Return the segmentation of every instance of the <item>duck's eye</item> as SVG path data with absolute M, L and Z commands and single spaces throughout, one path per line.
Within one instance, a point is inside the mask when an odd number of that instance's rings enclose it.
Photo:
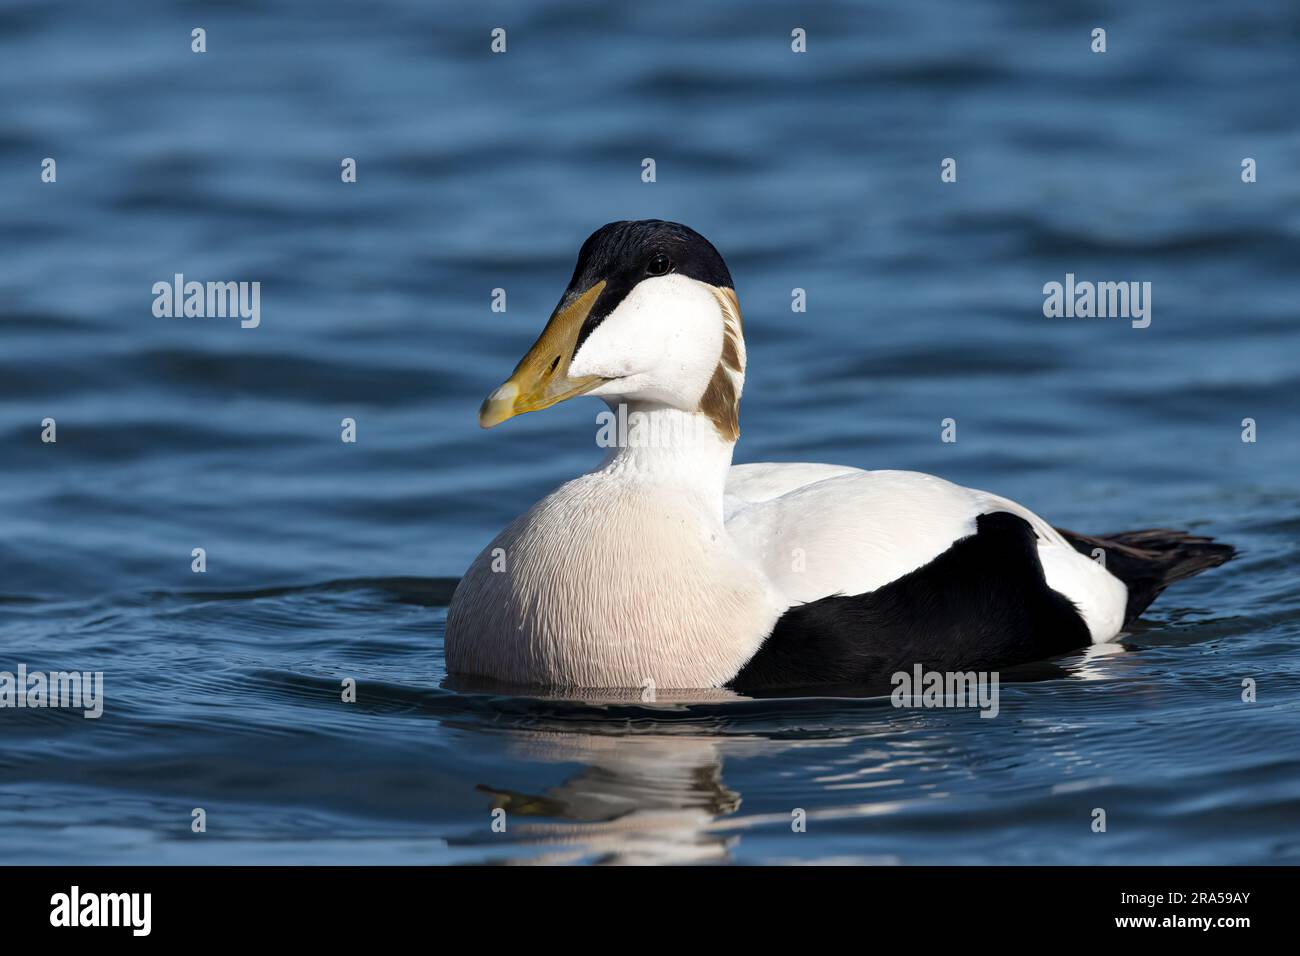
M 672 263 L 668 256 L 660 252 L 652 258 L 648 264 L 646 269 L 648 276 L 660 276 L 665 275 L 672 269 Z

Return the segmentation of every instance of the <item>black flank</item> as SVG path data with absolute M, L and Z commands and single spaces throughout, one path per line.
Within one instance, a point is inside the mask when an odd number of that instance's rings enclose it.
M 930 563 L 874 591 L 856 596 L 831 596 L 787 610 L 761 648 L 728 686 L 745 694 L 828 685 L 887 688 L 894 672 L 911 671 L 916 664 L 933 671 L 993 671 L 1061 654 L 1090 644 L 1090 634 L 1077 609 L 1066 597 L 1048 587 L 1038 555 L 1036 535 L 1026 520 L 1003 511 L 978 516 L 976 533 L 959 540 Z

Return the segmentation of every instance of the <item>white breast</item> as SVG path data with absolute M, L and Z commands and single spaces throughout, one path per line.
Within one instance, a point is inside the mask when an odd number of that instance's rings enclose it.
M 449 670 L 514 683 L 552 684 L 570 687 L 642 687 L 649 681 L 662 688 L 703 688 L 724 685 L 754 653 L 785 607 L 753 561 L 734 547 L 716 512 L 684 490 L 595 471 L 563 485 L 504 530 L 474 562 L 458 587 L 447 621 L 446 651 Z

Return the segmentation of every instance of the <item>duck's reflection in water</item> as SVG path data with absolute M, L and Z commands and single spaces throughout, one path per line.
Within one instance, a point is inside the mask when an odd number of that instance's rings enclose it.
M 680 719 L 685 704 L 710 704 L 741 699 L 728 690 L 659 691 L 650 702 L 642 689 L 541 691 L 533 687 L 525 691 L 530 699 L 575 707 L 574 717 L 540 716 L 527 726 L 507 729 L 506 754 L 520 764 L 579 765 L 579 769 L 560 783 L 535 792 L 515 789 L 491 780 L 476 787 L 489 797 L 493 809 L 503 809 L 510 841 L 529 851 L 510 862 L 529 863 L 590 862 L 632 864 L 725 862 L 736 838 L 709 830 L 718 819 L 737 813 L 742 796 L 723 782 L 723 749 L 728 756 L 772 752 L 772 741 L 760 736 L 708 733 L 697 721 Z M 460 692 L 510 694 L 524 689 L 457 677 L 443 685 Z M 611 707 L 608 718 L 580 719 L 576 711 L 590 707 Z M 635 706 L 634 717 L 628 717 L 627 705 Z M 676 719 L 656 721 L 656 713 Z
M 463 693 L 518 694 L 533 702 L 535 710 L 513 712 L 510 724 L 496 723 L 495 729 L 506 736 L 505 754 L 510 760 L 498 779 L 481 781 L 475 789 L 486 795 L 492 809 L 505 810 L 506 838 L 521 851 L 507 862 L 541 864 L 590 862 L 624 864 L 728 863 L 742 832 L 758 826 L 790 825 L 789 813 L 739 815 L 743 795 L 723 779 L 724 760 L 775 754 L 817 746 L 834 747 L 869 741 L 870 745 L 848 757 L 851 771 L 868 783 L 875 773 L 919 779 L 918 773 L 970 772 L 952 764 L 952 729 L 921 712 L 896 710 L 878 696 L 874 701 L 822 698 L 755 701 L 725 690 L 658 693 L 653 703 L 646 702 L 640 689 L 542 692 L 460 679 L 448 679 L 443 687 Z M 1103 662 L 1125 652 L 1123 646 L 1093 647 L 1079 655 L 1009 670 L 1007 684 L 1107 679 Z M 900 802 L 876 797 L 808 811 L 807 819 L 887 815 L 899 810 Z M 510 787 L 511 772 L 539 765 L 575 765 L 579 768 L 557 784 L 535 790 Z M 797 717 L 801 732 L 771 732 L 771 721 L 787 708 L 785 724 Z M 892 856 L 865 862 L 898 862 Z M 940 794 L 933 791 L 922 794 L 927 801 Z
M 486 783 L 477 788 L 491 796 L 493 808 L 505 809 L 512 839 L 530 847 L 552 844 L 555 851 L 529 857 L 528 862 L 549 863 L 580 860 L 613 863 L 726 862 L 732 839 L 708 830 L 716 819 L 737 812 L 742 796 L 723 782 L 720 740 L 688 734 L 639 734 L 627 736 L 539 731 L 511 731 L 510 755 L 532 762 L 583 765 L 575 774 L 539 793 L 526 793 Z M 725 742 L 730 752 L 745 742 L 730 739 Z

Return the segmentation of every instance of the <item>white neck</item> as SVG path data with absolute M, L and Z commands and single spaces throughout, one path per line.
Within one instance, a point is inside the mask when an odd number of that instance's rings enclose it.
M 687 412 L 661 403 L 609 398 L 609 414 L 601 417 L 608 424 L 597 437 L 601 440 L 616 439 L 598 471 L 615 477 L 673 487 L 705 504 L 721 524 L 725 486 L 735 443 L 722 437 L 710 419 L 698 412 Z

